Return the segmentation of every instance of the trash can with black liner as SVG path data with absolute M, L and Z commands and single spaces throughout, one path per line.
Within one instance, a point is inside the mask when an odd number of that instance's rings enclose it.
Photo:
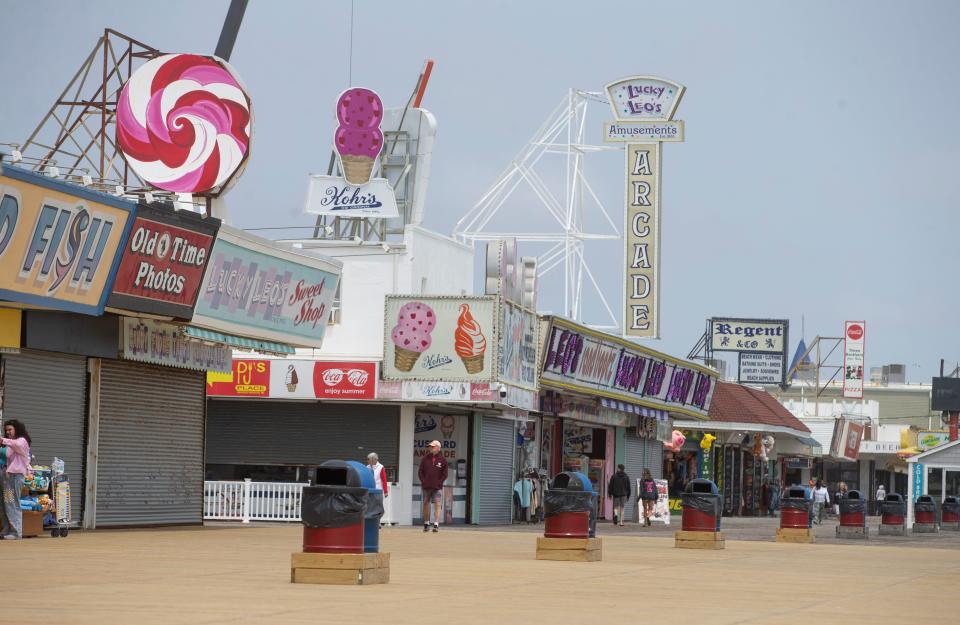
M 935 499 L 929 495 L 920 495 L 914 503 L 914 515 L 916 524 L 929 525 L 936 525 L 937 521 L 937 505 Z
M 839 525 L 843 527 L 866 527 L 866 499 L 861 491 L 853 490 L 847 492 L 845 496 L 839 499 Z
M 946 496 L 941 507 L 941 528 L 946 529 L 960 530 L 960 498 L 953 496 Z
M 881 525 L 898 526 L 903 526 L 905 523 L 906 509 L 906 503 L 903 498 L 899 493 L 888 493 L 881 505 Z
M 591 534 L 591 520 L 595 515 L 594 511 L 596 498 L 591 481 L 585 474 L 578 472 L 563 472 L 556 476 L 544 496 L 544 511 L 545 517 L 544 536 L 548 538 L 589 538 Z
M 355 468 L 361 476 L 361 485 L 368 489 L 367 505 L 364 520 L 364 553 L 377 553 L 379 549 L 379 542 L 380 520 L 384 512 L 384 497 L 382 489 L 377 489 L 373 473 L 369 466 L 355 461 L 347 461 L 347 464 Z
M 799 486 L 793 486 L 788 488 L 781 498 L 780 503 L 781 514 L 780 517 L 780 528 L 789 529 L 808 529 L 810 526 L 810 517 L 811 501 L 807 499 L 805 489 Z
M 303 551 L 321 553 L 364 553 L 364 517 L 367 509 L 368 489 L 363 485 L 362 474 L 353 466 L 343 461 L 327 461 L 316 469 L 316 485 L 304 487 L 301 508 L 301 518 L 304 526 L 303 537 Z
M 682 531 L 692 531 L 715 532 L 720 531 L 720 522 L 722 506 L 722 498 L 715 483 L 706 479 L 694 479 L 689 482 L 681 495 L 682 513 Z

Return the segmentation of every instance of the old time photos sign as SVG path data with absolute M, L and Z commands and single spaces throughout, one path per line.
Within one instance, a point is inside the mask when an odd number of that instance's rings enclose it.
M 625 277 L 623 331 L 625 336 L 633 338 L 660 338 L 659 291 L 660 261 L 660 183 L 661 141 L 683 141 L 683 123 L 673 121 L 673 116 L 685 90 L 683 86 L 671 81 L 647 76 L 635 76 L 609 83 L 605 89 L 617 122 L 604 125 L 604 141 L 609 142 L 626 142 L 626 200 L 624 234 L 625 248 Z

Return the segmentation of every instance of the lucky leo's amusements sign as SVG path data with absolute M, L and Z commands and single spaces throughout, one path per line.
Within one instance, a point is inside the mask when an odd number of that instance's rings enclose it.
M 683 141 L 682 123 L 655 125 L 659 122 L 671 122 L 685 88 L 675 82 L 647 76 L 635 76 L 607 84 L 606 91 L 617 123 L 605 125 L 604 141 L 625 143 L 626 169 L 626 199 L 624 233 L 625 249 L 625 271 L 623 335 L 633 338 L 660 338 L 660 300 L 659 296 L 660 258 L 660 216 L 661 142 L 666 141 Z

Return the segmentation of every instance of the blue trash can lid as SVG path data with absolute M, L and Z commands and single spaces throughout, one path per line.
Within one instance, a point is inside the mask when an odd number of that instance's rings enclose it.
M 375 479 L 372 471 L 369 466 L 356 461 L 347 461 L 346 463 L 357 471 L 360 477 L 361 485 L 369 489 L 375 489 Z

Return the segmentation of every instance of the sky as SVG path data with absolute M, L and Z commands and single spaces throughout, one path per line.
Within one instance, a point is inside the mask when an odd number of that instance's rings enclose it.
M 866 366 L 903 362 L 909 382 L 929 382 L 944 357 L 950 370 L 960 359 L 959 287 L 960 116 L 956 61 L 960 56 L 960 3 L 863 1 L 593 2 L 525 1 L 335 1 L 251 0 L 230 62 L 243 78 L 254 104 L 256 124 L 248 170 L 226 197 L 234 224 L 244 228 L 305 226 L 313 222 L 303 212 L 307 174 L 325 171 L 335 119 L 333 103 L 350 82 L 377 90 L 388 107 L 405 104 L 427 57 L 437 62 L 423 104 L 437 116 L 438 126 L 424 226 L 445 234 L 473 206 L 571 87 L 595 92 L 617 78 L 641 74 L 664 76 L 688 87 L 675 117 L 686 122 L 686 141 L 664 146 L 662 174 L 662 339 L 648 344 L 667 353 L 685 357 L 711 316 L 790 319 L 791 353 L 800 337 L 842 336 L 844 320 L 866 320 Z M 108 26 L 167 52 L 214 52 L 228 0 L 144 2 L 86 0 L 82 3 L 0 1 L 0 21 L 7 61 L 0 68 L 0 142 L 23 142 Z M 587 159 L 587 177 L 616 223 L 623 219 L 623 155 L 603 154 Z M 619 310 L 623 244 L 588 244 L 590 265 L 614 310 Z M 530 197 L 519 193 L 491 225 L 495 230 L 544 231 L 549 219 Z M 557 279 L 546 276 L 541 286 L 540 309 L 561 311 Z M 610 111 L 600 103 L 591 108 L 590 135 L 597 144 Z M 584 320 L 606 322 L 595 293 L 584 291 Z M 584 216 L 605 232 L 595 209 Z M 354 26 L 352 56 L 350 41 L 351 7 Z

